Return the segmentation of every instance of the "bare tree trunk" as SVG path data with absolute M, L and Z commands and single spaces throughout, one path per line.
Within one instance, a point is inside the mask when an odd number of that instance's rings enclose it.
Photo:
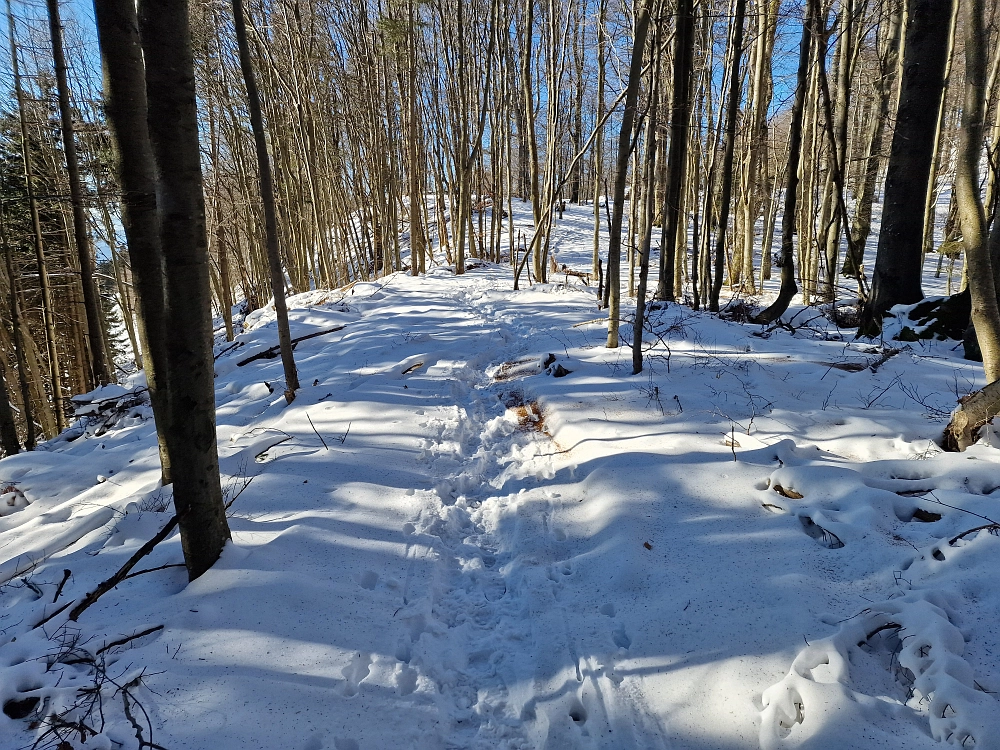
M 725 244 L 731 204 L 737 119 L 739 112 L 741 96 L 740 87 L 742 76 L 740 61 L 743 39 L 746 0 L 736 0 L 732 43 L 733 51 L 726 118 L 724 154 L 720 205 L 719 224 L 715 247 L 716 267 L 720 268 L 725 252 Z M 708 309 L 713 312 L 719 312 L 719 300 L 722 284 L 722 273 L 717 273 L 712 286 Z M 752 246 L 744 247 L 744 252 L 752 254 Z M 752 274 L 749 280 L 753 283 Z M 745 189 L 752 189 L 745 185 Z
M 618 143 L 608 257 L 607 281 L 609 292 L 608 312 L 609 320 L 607 348 L 616 348 L 620 345 L 618 335 L 620 308 L 620 254 L 624 197 L 628 166 L 632 143 L 633 124 L 635 120 L 645 44 L 650 20 L 650 6 L 653 0 L 644 0 L 636 16 L 636 24 L 626 97 Z
M 984 0 L 962 0 L 965 28 L 966 81 L 955 182 L 955 187 L 968 269 L 968 279 L 972 300 L 971 316 L 982 355 L 985 374 L 988 382 L 1000 380 L 1000 313 L 988 245 L 986 216 L 979 188 L 979 164 L 982 156 L 985 110 L 986 57 L 984 39 Z
M 254 139 L 259 175 L 260 194 L 265 218 L 266 250 L 277 323 L 279 344 L 286 385 L 284 395 L 287 403 L 293 402 L 299 383 L 292 349 L 285 294 L 284 272 L 281 263 L 273 182 L 260 104 L 260 98 L 246 36 L 246 26 L 242 0 L 233 0 L 234 23 L 239 49 L 240 62 L 247 93 L 248 107 Z M 198 178 L 200 183 L 200 168 Z
M 633 367 L 633 375 L 642 372 L 642 345 L 645 310 L 655 195 L 653 186 L 658 148 L 657 125 L 657 112 L 659 96 L 660 61 L 662 53 L 660 39 L 662 21 L 654 21 L 651 39 L 651 46 L 653 59 L 650 72 L 650 103 L 646 116 L 646 146 L 643 173 L 643 178 L 646 188 L 646 197 L 644 204 L 643 234 L 639 251 L 639 280 L 636 298 L 636 311 L 633 326 L 632 359 Z M 658 18 L 662 3 L 657 3 L 655 14 Z
M 145 69 L 149 142 L 156 165 L 160 239 L 163 256 L 167 330 L 173 334 L 166 339 L 169 418 L 167 436 L 174 477 L 174 499 L 189 578 L 197 578 L 214 564 L 230 536 L 221 491 L 216 440 L 214 379 L 209 271 L 188 3 L 184 0 L 157 0 L 140 6 L 139 25 Z M 126 5 L 131 0 L 106 0 Z
M 670 142 L 667 160 L 667 178 L 665 195 L 663 244 L 661 248 L 657 299 L 673 301 L 675 297 L 675 261 L 678 227 L 681 223 L 681 207 L 683 196 L 688 131 L 690 123 L 692 66 L 694 35 L 694 8 L 692 0 L 678 0 L 675 15 L 676 27 L 673 45 L 673 71 L 670 113 Z
M 27 450 L 33 450 L 37 442 L 32 404 L 28 379 L 28 369 L 25 357 L 17 280 L 14 269 L 12 248 L 9 243 L 2 203 L 0 203 L 0 241 L 3 247 L 9 286 L 9 309 L 22 406 L 22 414 L 25 424 L 26 435 L 24 445 Z
M 897 75 L 903 8 L 903 0 L 892 0 L 883 51 L 880 56 L 881 72 L 877 97 L 877 105 L 874 109 L 866 139 L 867 146 L 861 188 L 857 196 L 855 213 L 851 226 L 851 239 L 842 269 L 843 274 L 860 280 L 863 276 L 864 251 L 871 231 L 872 208 L 882 159 L 881 148 L 885 126 L 889 111 L 889 106 Z
M 34 189 L 34 179 L 23 93 L 19 70 L 18 49 L 10 0 L 7 0 L 7 12 L 12 70 L 18 107 L 21 141 L 21 149 L 24 166 L 25 179 L 33 230 L 35 254 L 42 300 L 42 308 L 48 358 L 48 362 L 56 429 L 61 432 L 66 426 L 66 419 L 64 411 L 60 362 L 56 345 L 56 335 L 50 286 L 44 251 L 41 226 Z
M 807 0 L 801 36 L 796 86 L 789 129 L 789 147 L 787 160 L 784 210 L 782 221 L 781 269 L 779 293 L 775 301 L 752 320 L 756 323 L 768 324 L 778 319 L 787 309 L 798 288 L 795 280 L 794 259 L 794 238 L 799 164 L 802 147 L 802 126 L 809 72 L 813 31 L 817 16 L 816 0 Z
M 915 303 L 923 297 L 920 281 L 924 210 L 934 146 L 934 136 L 944 85 L 944 71 L 948 54 L 949 24 L 944 20 L 950 18 L 954 0 L 908 0 L 902 79 L 894 133 L 885 184 L 882 221 L 871 296 L 864 309 L 860 331 L 867 335 L 876 335 L 880 331 L 882 314 L 894 305 Z
M 72 207 L 74 236 L 79 262 L 91 360 L 89 369 L 92 374 L 91 387 L 111 382 L 112 376 L 105 347 L 101 322 L 103 316 L 94 275 L 94 258 L 87 227 L 84 203 L 69 94 L 66 63 L 63 48 L 62 29 L 59 11 L 59 0 L 47 0 L 47 4 L 61 120 L 62 135 Z

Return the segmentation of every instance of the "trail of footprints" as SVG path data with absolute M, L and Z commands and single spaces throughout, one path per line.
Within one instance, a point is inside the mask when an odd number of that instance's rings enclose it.
M 533 748 L 524 724 L 534 719 L 538 700 L 552 700 L 567 711 L 569 720 L 583 732 L 602 691 L 585 691 L 587 677 L 606 676 L 616 687 L 624 679 L 615 673 L 611 644 L 620 656 L 633 644 L 623 625 L 616 621 L 617 607 L 608 601 L 599 607 L 599 614 L 607 617 L 608 655 L 600 666 L 587 663 L 579 658 L 558 595 L 546 602 L 549 617 L 554 606 L 562 620 L 564 659 L 576 665 L 576 688 L 562 699 L 545 698 L 537 677 L 517 673 L 517 661 L 509 652 L 512 647 L 541 653 L 551 644 L 543 622 L 524 619 L 535 595 L 526 579 L 510 582 L 501 570 L 510 559 L 497 545 L 478 509 L 486 502 L 505 504 L 511 499 L 491 495 L 492 482 L 502 475 L 512 447 L 536 438 L 523 432 L 494 432 L 483 429 L 496 413 L 497 395 L 491 387 L 478 387 L 479 369 L 457 363 L 450 373 L 444 373 L 454 404 L 419 410 L 420 426 L 428 435 L 419 454 L 435 484 L 428 497 L 431 501 L 418 517 L 404 524 L 401 531 L 409 541 L 408 554 L 423 554 L 435 560 L 433 579 L 424 590 L 414 590 L 407 575 L 402 606 L 392 620 L 398 632 L 392 681 L 398 694 L 421 702 L 430 699 L 420 688 L 422 679 L 434 686 L 433 700 L 451 720 L 442 739 L 446 747 L 479 748 Z M 353 697 L 371 672 L 372 656 L 358 653 L 344 669 L 343 696 Z M 575 574 L 572 563 L 566 559 L 547 566 L 542 572 L 555 592 Z M 536 682 L 528 702 L 514 700 L 508 685 Z M 366 570 L 357 578 L 363 590 L 374 591 L 381 581 L 378 571 Z M 547 529 L 551 508 L 542 514 L 542 527 L 557 544 L 567 540 L 564 529 Z M 508 339 L 502 324 L 488 335 L 502 347 Z

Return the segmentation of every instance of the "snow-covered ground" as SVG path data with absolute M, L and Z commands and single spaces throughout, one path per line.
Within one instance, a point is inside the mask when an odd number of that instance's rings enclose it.
M 326 330 L 295 349 L 303 389 L 289 407 L 282 397 L 280 359 L 238 363 L 277 342 L 270 313 L 251 314 L 237 342 L 216 347 L 219 446 L 234 538 L 213 570 L 189 583 L 182 562 L 178 536 L 162 541 L 125 581 L 70 623 L 65 609 L 40 627 L 35 624 L 111 575 L 170 518 L 169 491 L 160 488 L 153 427 L 142 405 L 98 436 L 96 419 L 85 435 L 0 461 L 0 608 L 0 702 L 22 719 L 0 716 L 0 747 L 138 748 L 141 740 L 169 750 L 468 748 L 674 748 L 686 750 L 1000 747 L 1000 539 L 986 530 L 957 536 L 1000 519 L 1000 444 L 993 436 L 961 455 L 942 454 L 935 444 L 957 396 L 983 384 L 980 365 L 962 361 L 952 342 L 857 344 L 811 308 L 790 311 L 794 332 L 733 323 L 675 305 L 654 312 L 646 370 L 633 377 L 629 349 L 607 350 L 604 314 L 578 279 L 513 291 L 509 268 L 477 264 L 462 278 L 441 267 L 418 279 L 399 274 L 343 291 L 315 291 L 289 300 L 293 337 Z M 555 241 L 561 263 L 588 270 L 590 208 L 570 209 Z M 66 712 L 100 734 L 52 726 L 51 717 Z

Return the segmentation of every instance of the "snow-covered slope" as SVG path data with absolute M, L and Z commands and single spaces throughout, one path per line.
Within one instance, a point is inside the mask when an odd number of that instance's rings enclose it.
M 250 330 L 216 348 L 219 443 L 234 540 L 212 571 L 188 585 L 183 567 L 164 567 L 126 580 L 71 623 L 65 610 L 37 629 L 33 625 L 112 574 L 170 518 L 169 491 L 159 487 L 154 435 L 147 408 L 135 407 L 117 423 L 1 462 L 0 549 L 0 701 L 25 719 L 0 718 L 0 750 L 27 747 L 137 748 L 140 740 L 173 750 L 457 748 L 675 748 L 682 749 L 999 747 L 1000 539 L 985 530 L 955 538 L 1000 516 L 1000 451 L 984 443 L 961 455 L 942 455 L 934 444 L 956 395 L 982 379 L 944 343 L 914 344 L 885 360 L 886 349 L 852 342 L 809 308 L 795 318 L 796 333 L 735 324 L 673 305 L 655 313 L 646 371 L 632 377 L 629 349 L 608 350 L 593 291 L 573 280 L 512 292 L 510 270 L 485 264 L 458 278 L 445 268 L 416 279 L 399 274 L 343 292 L 316 291 L 290 300 L 293 336 L 324 331 L 295 349 L 303 390 L 285 406 L 279 359 L 243 361 L 277 342 L 268 312 L 249 317 Z M 144 571 L 182 562 L 176 534 L 136 566 Z M 586 270 L 586 234 L 560 244 L 560 262 Z M 58 714 L 97 733 L 51 725 Z M 159 626 L 163 627 L 119 646 L 105 646 Z

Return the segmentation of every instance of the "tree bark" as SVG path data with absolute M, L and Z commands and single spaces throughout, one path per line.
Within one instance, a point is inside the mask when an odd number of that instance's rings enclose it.
M 781 269 L 779 295 L 772 304 L 753 318 L 753 323 L 768 324 L 778 319 L 787 309 L 798 288 L 795 280 L 794 261 L 794 244 L 795 220 L 799 179 L 798 171 L 802 147 L 802 130 L 806 91 L 809 84 L 809 65 L 814 27 L 817 13 L 816 0 L 807 0 L 802 27 L 797 74 L 797 81 L 789 129 L 789 147 L 787 160 L 784 211 L 782 220 Z
M 28 129 L 24 105 L 24 98 L 19 70 L 18 49 L 10 0 L 6 0 L 11 60 L 18 110 L 25 181 L 33 230 L 34 248 L 42 300 L 42 309 L 48 359 L 48 364 L 56 429 L 61 432 L 66 426 L 66 417 L 64 411 L 60 362 L 56 345 L 56 335 L 51 293 L 37 202 L 34 190 L 34 177 L 30 151 Z
M 248 109 L 253 133 L 259 176 L 259 186 L 265 221 L 265 244 L 272 291 L 277 321 L 278 337 L 286 385 L 284 396 L 287 403 L 292 403 L 299 386 L 298 376 L 291 346 L 291 338 L 285 296 L 285 286 L 279 246 L 277 219 L 272 174 L 261 110 L 260 97 L 247 40 L 243 0 L 233 0 L 234 24 L 239 50 L 240 64 L 247 92 Z M 197 176 L 199 184 L 201 175 L 199 167 Z M 193 174 L 188 179 L 195 179 Z
M 953 0 L 908 0 L 901 83 L 884 193 L 882 221 L 872 285 L 872 296 L 865 306 L 859 331 L 865 335 L 878 335 L 883 314 L 895 304 L 914 304 L 923 297 L 920 276 L 925 202 L 934 147 L 934 136 L 944 88 L 944 73 L 948 55 L 949 22 Z
M 984 130 L 986 62 L 984 24 L 985 9 L 984 0 L 962 0 L 965 30 L 966 79 L 955 180 L 955 188 L 968 270 L 968 282 L 972 300 L 971 318 L 982 355 L 985 374 L 988 382 L 1000 381 L 1000 312 L 988 245 L 987 222 L 979 186 L 979 164 L 981 160 Z
M 667 178 L 665 193 L 663 244 L 661 248 L 657 299 L 673 301 L 675 297 L 675 256 L 683 195 L 688 131 L 690 123 L 692 66 L 694 34 L 694 19 L 693 0 L 678 0 L 675 14 L 676 26 L 673 44 L 673 71 L 670 113 L 670 142 L 667 160 Z
M 733 36 L 733 52 L 726 118 L 725 139 L 719 219 L 719 226 L 716 239 L 715 255 L 717 268 L 721 267 L 721 261 L 725 253 L 725 243 L 731 205 L 737 119 L 740 110 L 742 72 L 740 64 L 743 39 L 746 0 L 736 0 Z M 712 312 L 719 312 L 719 300 L 722 284 L 722 273 L 717 273 L 712 286 L 708 309 Z M 744 245 L 744 252 L 752 253 L 752 245 Z M 751 274 L 750 283 L 754 282 Z M 748 185 L 744 189 L 751 189 Z
M 155 171 L 145 114 L 147 110 L 144 71 L 135 7 L 132 0 L 95 0 L 95 17 L 97 22 L 104 73 L 105 105 L 109 123 L 117 150 L 117 170 L 122 190 L 122 220 L 125 232 L 134 288 L 139 302 L 138 332 L 147 384 L 153 409 L 159 447 L 162 484 L 169 485 L 172 480 L 170 456 L 167 446 L 167 428 L 169 415 L 166 381 L 167 374 L 166 345 L 167 331 L 163 279 L 163 259 L 160 241 Z
M 211 296 L 188 3 L 184 0 L 144 0 L 139 9 L 139 26 L 145 69 L 149 140 L 156 166 L 160 237 L 164 266 L 167 336 L 168 444 L 174 477 L 174 501 L 181 530 L 182 546 L 190 580 L 198 577 L 214 564 L 230 536 L 221 491 L 216 440 L 214 374 L 212 343 Z M 107 0 L 126 4 L 131 0 Z
M 90 369 L 92 376 L 90 386 L 107 384 L 112 381 L 111 368 L 105 346 L 101 322 L 103 315 L 94 275 L 95 269 L 93 251 L 88 233 L 83 194 L 78 160 L 67 76 L 67 68 L 63 47 L 62 28 L 59 10 L 59 0 L 47 0 L 50 34 L 52 44 L 61 121 L 62 135 L 72 207 L 74 237 L 79 261 L 89 346 L 91 356 Z
M 632 140 L 633 125 L 635 120 L 646 38 L 650 21 L 650 6 L 653 0 L 644 0 L 638 12 L 626 94 L 626 99 L 618 141 L 611 224 L 609 241 L 607 282 L 609 293 L 608 304 L 609 320 L 607 348 L 617 348 L 619 344 L 620 286 L 620 260 L 623 208 L 629 158 L 633 147 Z

